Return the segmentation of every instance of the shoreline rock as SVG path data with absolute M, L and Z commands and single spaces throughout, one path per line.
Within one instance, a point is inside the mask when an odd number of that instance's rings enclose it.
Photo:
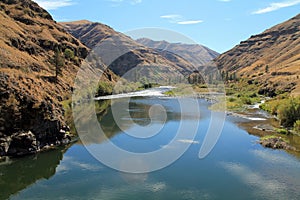
M 47 141 L 46 141 L 44 137 L 43 140 L 39 140 L 31 131 L 20 131 L 9 136 L 4 137 L 0 138 L 0 157 L 20 157 L 32 154 L 35 154 L 44 151 L 50 150 L 54 148 L 59 146 L 63 146 L 71 143 L 72 142 L 72 138 L 70 134 L 70 130 L 68 126 L 62 126 L 62 127 L 58 133 L 53 133 L 54 137 Z
M 292 146 L 286 141 L 280 137 L 271 137 L 269 138 L 261 138 L 259 142 L 258 143 L 267 148 L 277 149 L 281 149 L 288 150 L 296 151 L 296 148 Z

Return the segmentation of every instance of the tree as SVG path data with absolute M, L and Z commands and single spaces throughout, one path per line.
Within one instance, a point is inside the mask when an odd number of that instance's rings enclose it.
M 213 75 L 211 74 L 209 74 L 208 79 L 208 84 L 212 84 L 213 80 Z
M 222 79 L 224 82 L 225 78 L 225 71 L 222 71 L 221 74 Z
M 64 65 L 64 59 L 61 53 L 61 52 L 58 47 L 55 50 L 55 52 L 53 60 L 55 67 L 55 79 L 57 80 L 59 75 L 63 74 L 62 73 L 62 68 Z
M 74 51 L 68 48 L 66 48 L 64 52 L 64 55 L 66 59 L 70 59 L 68 60 L 74 59 L 75 55 L 74 57 Z
M 226 70 L 225 81 L 228 81 L 229 79 L 229 72 L 227 71 Z
M 233 80 L 236 81 L 237 81 L 237 75 L 235 71 L 233 74 Z
M 265 72 L 268 73 L 269 71 L 269 66 L 267 64 L 265 67 Z

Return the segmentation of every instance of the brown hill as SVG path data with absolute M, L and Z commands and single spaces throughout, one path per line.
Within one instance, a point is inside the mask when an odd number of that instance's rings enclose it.
M 154 50 L 154 49 L 146 47 L 127 36 L 114 30 L 108 26 L 100 23 L 95 23 L 84 20 L 80 21 L 60 23 L 65 27 L 67 31 L 80 40 L 90 48 L 97 48 L 98 45 L 102 46 L 102 50 L 99 48 L 101 52 L 101 56 L 105 64 L 109 65 L 109 68 L 118 75 L 123 76 L 133 71 L 134 69 L 135 73 L 131 73 L 131 77 L 138 71 L 140 78 L 144 76 L 148 78 L 150 77 L 156 80 L 168 79 L 177 76 L 176 74 L 181 74 L 186 75 L 195 70 L 192 64 L 182 57 L 170 52 L 165 51 L 163 52 Z M 105 53 L 103 49 L 104 44 L 107 51 Z
M 88 48 L 84 46 L 81 42 L 65 31 L 61 25 L 57 24 L 47 12 L 35 3 L 29 0 L 5 0 L 0 2 L 0 100 L 0 156 L 7 153 L 16 154 L 21 152 L 15 148 L 11 149 L 10 144 L 14 143 L 14 133 L 21 131 L 31 131 L 39 144 L 52 143 L 56 142 L 61 136 L 59 133 L 60 125 L 65 123 L 63 118 L 64 112 L 61 102 L 69 98 L 71 93 L 74 79 L 82 61 L 88 55 Z M 55 79 L 55 51 L 61 61 L 61 74 Z M 38 148 L 36 141 L 33 149 Z M 16 140 L 21 137 L 16 136 Z M 65 53 L 69 52 L 68 57 Z
M 278 92 L 291 91 L 295 94 L 300 94 L 300 19 L 300 15 L 298 15 L 293 18 L 269 29 L 260 34 L 252 36 L 247 40 L 243 41 L 232 49 L 221 55 L 215 60 L 217 65 L 221 70 L 228 71 L 231 73 L 236 72 L 240 77 L 258 82 L 262 91 L 272 90 L 274 89 Z
M 158 50 L 172 52 L 184 58 L 195 66 L 199 66 L 204 65 L 216 58 L 220 54 L 204 46 L 196 44 L 171 43 L 170 43 L 166 41 L 154 41 L 150 39 L 146 38 L 141 38 L 136 40 L 137 42 L 142 44 L 148 47 Z

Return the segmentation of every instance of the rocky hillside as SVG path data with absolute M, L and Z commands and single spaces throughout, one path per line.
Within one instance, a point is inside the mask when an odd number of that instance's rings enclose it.
M 143 76 L 148 77 L 153 77 L 156 79 L 168 79 L 173 76 L 173 79 L 177 73 L 186 75 L 195 70 L 191 63 L 184 58 L 173 53 L 157 51 L 151 48 L 146 47 L 127 36 L 114 30 L 108 26 L 100 23 L 95 23 L 84 20 L 82 21 L 60 23 L 65 27 L 65 29 L 90 48 L 94 48 L 100 45 L 106 44 L 107 52 L 102 52 L 104 63 L 108 65 L 112 71 L 121 76 L 133 69 L 138 71 L 141 77 Z M 113 54 L 117 54 L 114 59 L 110 59 L 111 62 L 105 62 L 106 58 Z M 123 54 L 120 50 L 123 50 Z
M 70 98 L 74 79 L 83 59 L 87 56 L 89 51 L 87 47 L 74 37 L 68 33 L 58 24 L 53 20 L 49 13 L 30 0 L 4 0 L 0 2 L 0 98 L 0 156 L 5 155 L 19 155 L 37 151 L 46 144 L 59 143 L 64 139 L 65 135 L 59 131 L 64 123 L 64 111 L 62 107 L 62 101 Z M 59 76 L 55 78 L 56 60 L 59 60 Z
M 204 46 L 196 44 L 171 43 L 170 43 L 166 41 L 154 41 L 150 39 L 146 38 L 136 39 L 137 42 L 142 44 L 146 46 L 157 50 L 164 51 L 172 52 L 183 57 L 184 58 L 195 66 L 197 67 L 203 65 L 204 65 L 216 58 L 220 54 Z
M 293 94 L 300 94 L 300 14 L 291 19 L 267 30 L 260 34 L 252 36 L 247 40 L 243 41 L 232 49 L 222 55 L 215 60 L 218 67 L 222 70 L 232 73 L 236 72 L 241 78 L 250 79 L 254 82 L 258 83 L 258 87 L 260 87 L 262 93 L 272 90 L 278 93 L 288 91 L 286 92 L 292 91 Z

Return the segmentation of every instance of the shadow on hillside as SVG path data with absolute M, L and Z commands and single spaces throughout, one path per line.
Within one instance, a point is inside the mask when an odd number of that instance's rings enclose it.
M 57 78 L 54 76 L 40 76 L 41 79 L 48 82 L 53 83 L 57 83 Z

